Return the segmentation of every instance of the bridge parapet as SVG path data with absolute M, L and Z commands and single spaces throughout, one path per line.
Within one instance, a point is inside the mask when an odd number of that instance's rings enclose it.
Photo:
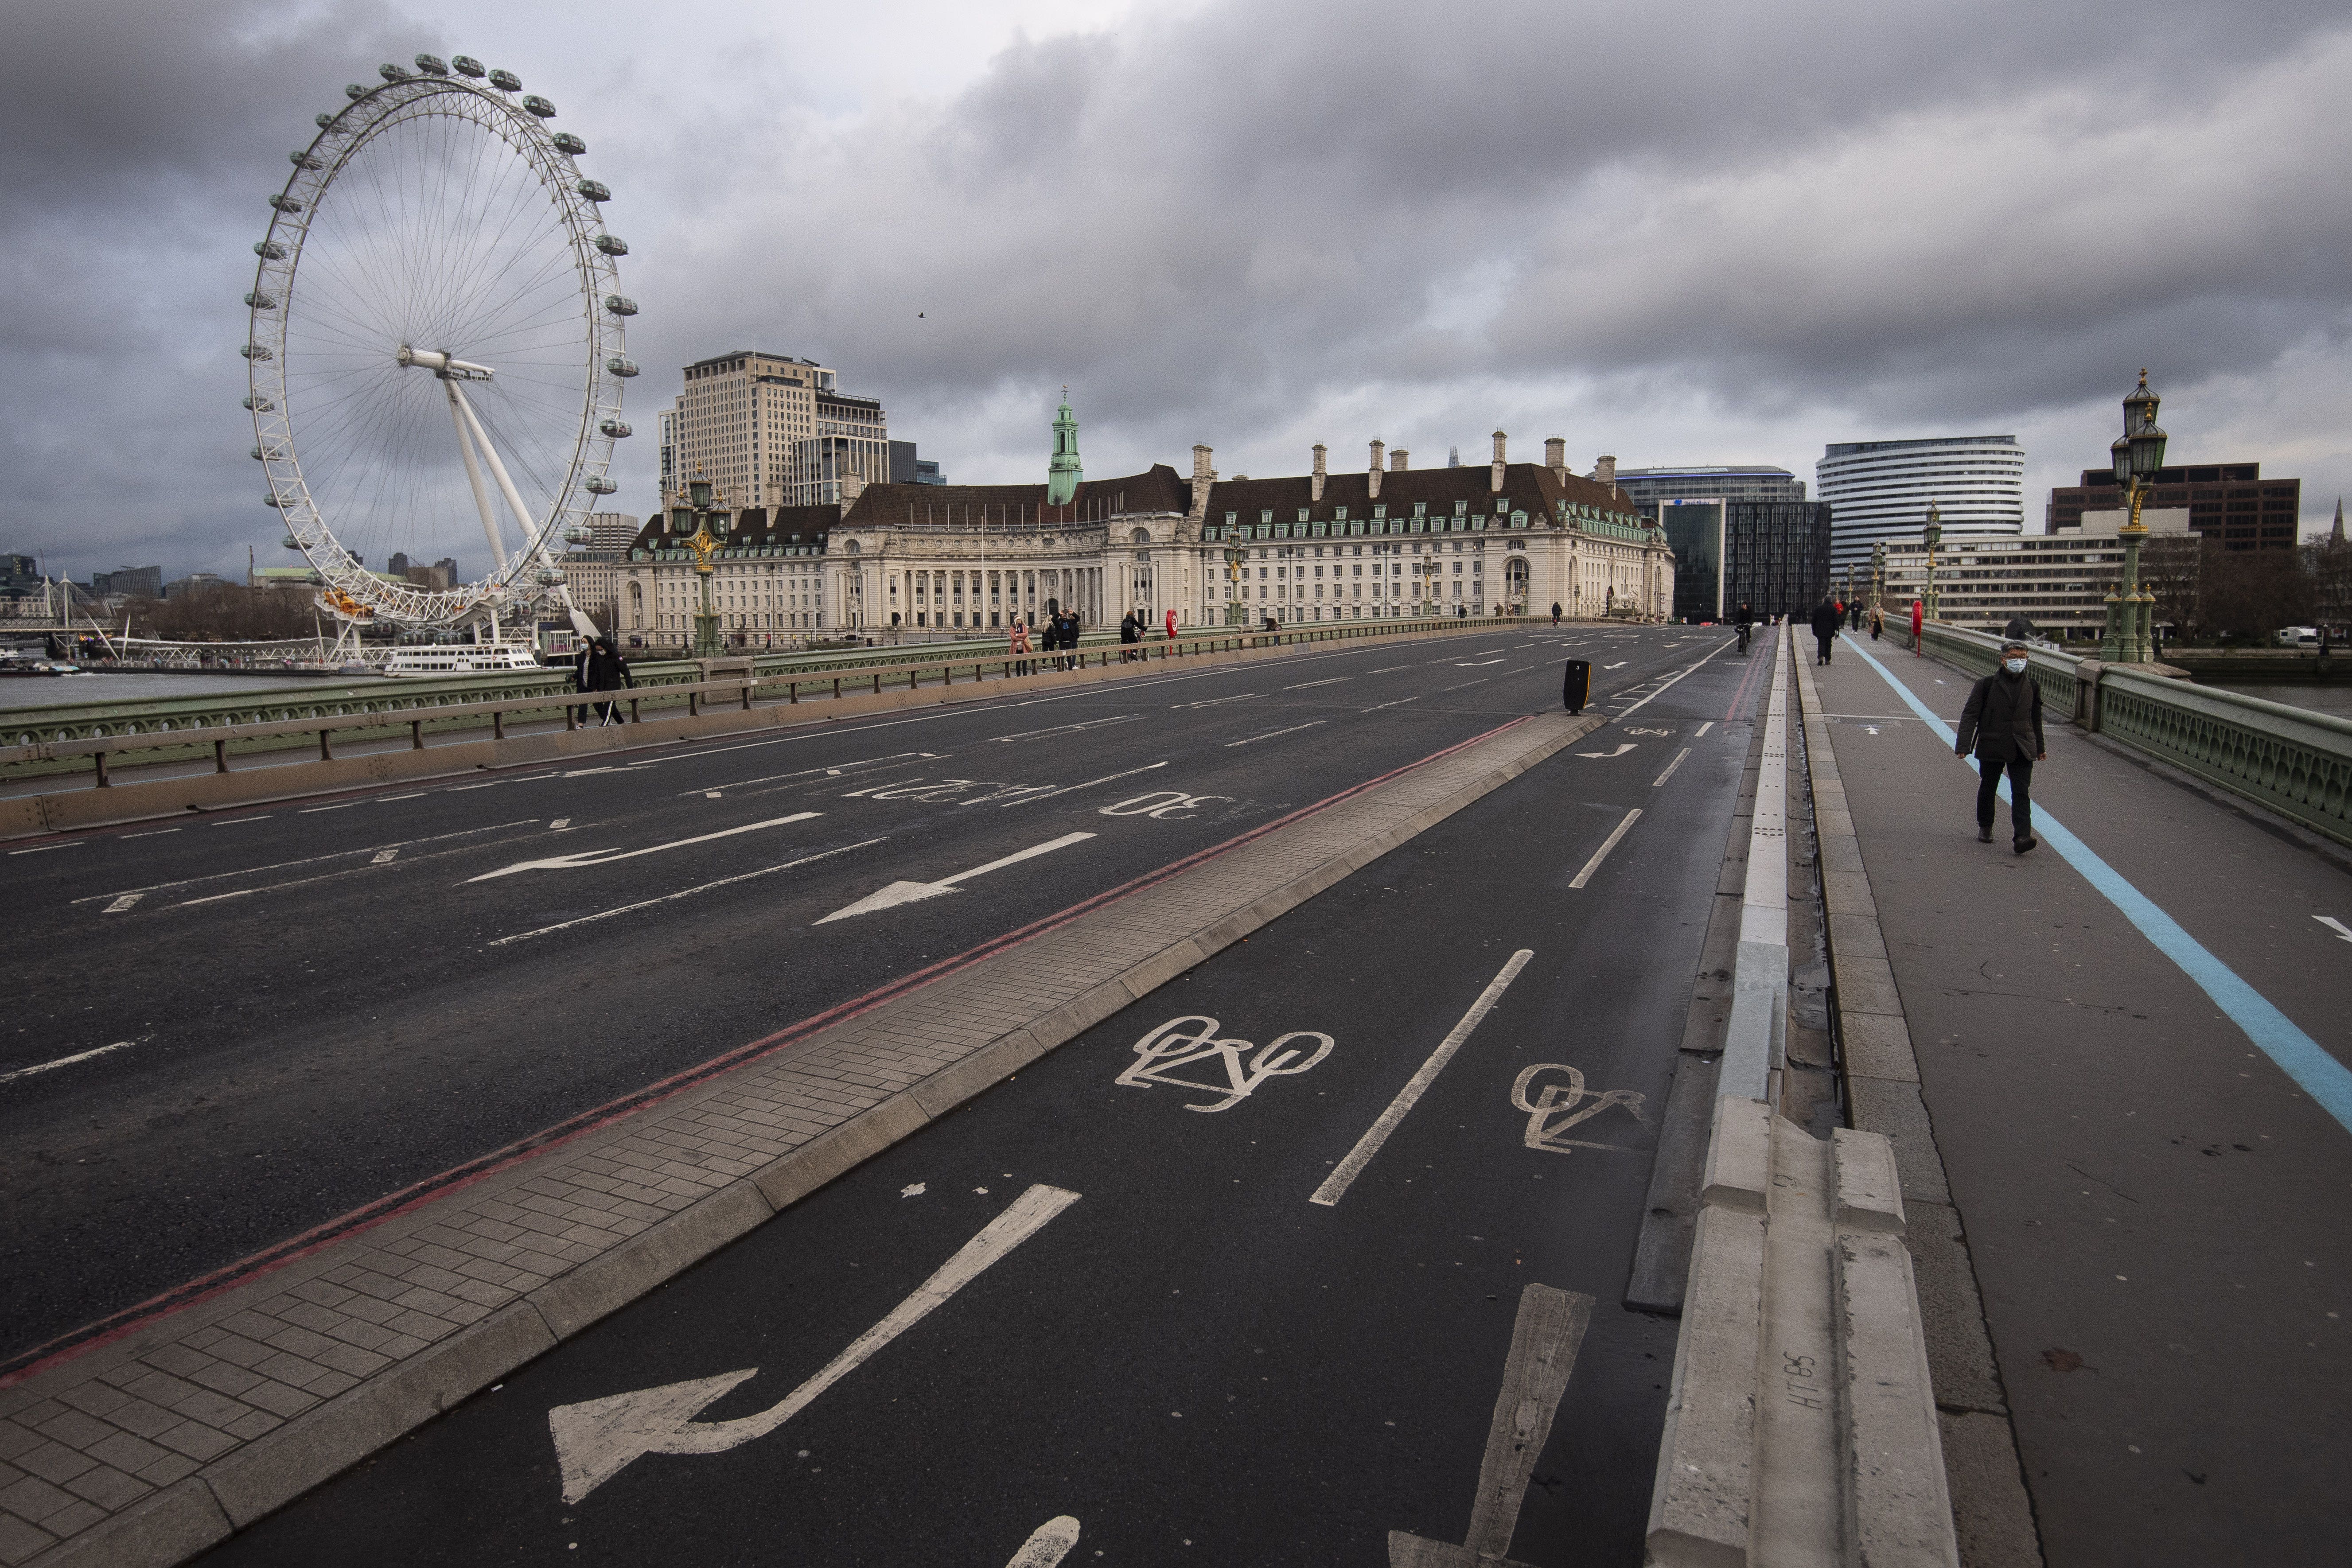
M 2195 684 L 2167 666 L 2119 666 L 2038 647 L 2030 653 L 2030 668 L 2049 709 L 2084 728 L 2161 761 L 2338 843 L 2352 845 L 2352 721 Z M 1923 627 L 1924 652 L 1967 673 L 1984 676 L 1998 668 L 2002 639 L 1942 623 Z M 1910 647 L 1908 626 L 1889 626 L 1899 646 Z

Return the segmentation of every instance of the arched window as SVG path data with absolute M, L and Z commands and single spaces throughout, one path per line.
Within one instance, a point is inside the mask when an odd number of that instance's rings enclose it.
M 1143 527 L 1137 527 L 1131 532 L 1130 542 L 1137 545 L 1148 545 L 1151 542 L 1150 531 Z

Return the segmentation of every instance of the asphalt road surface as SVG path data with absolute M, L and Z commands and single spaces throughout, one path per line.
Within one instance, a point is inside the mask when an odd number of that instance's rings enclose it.
M 1588 737 L 814 1195 L 721 1253 L 215 1552 L 234 1563 L 1381 1563 L 1390 1531 L 1462 1543 L 1475 1527 L 1519 1563 L 1555 1565 L 1638 1562 L 1676 1326 L 1620 1307 L 1764 658 L 1715 658 L 1623 721 Z M 1477 704 L 1461 658 L 1097 742 L 1087 768 L 1173 757 L 1167 787 L 1225 792 L 1263 813 L 1542 703 L 1557 684 L 1550 639 L 1507 652 Z M 1023 903 L 1005 887 L 1001 911 L 933 900 L 861 918 L 902 964 L 1122 873 L 1079 847 Z M 772 939 L 877 879 L 972 863 L 1015 843 L 1118 823 L 1093 805 L 937 839 L 758 920 Z M 1564 1394 L 1513 1383 L 1506 1423 L 1557 1412 L 1517 1494 L 1473 1519 L 1516 1330 L 1544 1339 L 1569 1363 Z M 1562 639 L 1596 651 L 1621 690 L 1688 666 L 1727 640 L 1666 632 Z M 1326 717 L 1322 739 L 1200 773 L 1208 747 Z M 1282 685 L 1259 671 L 1152 690 L 1163 703 Z M 1417 731 L 1360 711 L 1424 691 Z M 688 1447 L 650 1450 L 631 1434 L 689 1423 Z M 1580 1339 L 1539 1308 L 1590 1315 Z
M 662 743 L 582 766 L 518 770 L 60 837 L 0 858 L 19 930 L 11 1026 L 0 1049 L 0 1246 L 17 1262 L 0 1317 L 0 1358 L 14 1359 L 404 1189 L 1252 827 L 1557 703 L 1560 658 L 1591 657 L 1598 707 L 1619 710 L 1729 643 L 1721 632 L 1580 628 L 1299 653 L 1296 658 L 725 738 Z M 1711 855 L 1721 838 L 1722 803 L 1707 800 L 1685 823 Z M 826 920 L 901 883 L 923 884 L 916 900 Z M 1645 764 L 1663 742 L 1640 736 L 1622 772 Z M 1712 666 L 1684 684 L 1712 693 L 1724 679 Z

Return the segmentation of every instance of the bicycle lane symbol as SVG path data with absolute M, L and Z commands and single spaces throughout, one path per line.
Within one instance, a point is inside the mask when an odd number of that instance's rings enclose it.
M 1223 1097 L 1214 1104 L 1186 1104 L 1185 1110 L 1211 1114 L 1232 1109 L 1270 1078 L 1305 1073 L 1324 1059 L 1336 1045 L 1331 1037 L 1315 1031 L 1294 1031 L 1278 1037 L 1265 1047 L 1255 1047 L 1247 1040 L 1217 1038 L 1219 1020 L 1198 1015 L 1169 1019 L 1137 1041 L 1132 1048 L 1138 1060 L 1117 1077 L 1117 1085 L 1134 1088 L 1175 1087 Z M 1202 1078 L 1179 1076 L 1195 1069 Z M 1292 1042 L 1314 1042 L 1313 1049 Z
M 1567 1155 L 1580 1148 L 1632 1152 L 1632 1146 L 1568 1138 L 1567 1131 L 1613 1106 L 1624 1108 L 1647 1131 L 1643 1093 L 1628 1090 L 1601 1091 L 1589 1096 L 1583 1074 L 1575 1068 L 1562 1064 L 1538 1063 L 1519 1072 L 1511 1089 L 1511 1103 L 1529 1117 L 1522 1140 L 1527 1148 Z M 1531 1100 L 1528 1093 L 1538 1074 L 1564 1074 L 1566 1082 L 1547 1082 Z

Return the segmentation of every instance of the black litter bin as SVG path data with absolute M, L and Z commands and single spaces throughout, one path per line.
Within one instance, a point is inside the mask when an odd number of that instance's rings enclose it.
M 1565 661 L 1563 697 L 1566 709 L 1571 714 L 1580 714 L 1589 698 L 1592 666 L 1589 660 L 1572 658 Z

